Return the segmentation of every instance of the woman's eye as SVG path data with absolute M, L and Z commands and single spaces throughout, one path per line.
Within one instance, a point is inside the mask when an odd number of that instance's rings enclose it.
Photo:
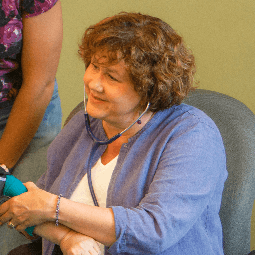
M 93 67 L 93 68 L 97 70 L 98 68 L 98 66 L 94 65 L 96 64 L 91 63 Z
M 109 74 L 108 73 L 108 77 L 112 80 L 115 81 L 119 81 L 118 80 Z

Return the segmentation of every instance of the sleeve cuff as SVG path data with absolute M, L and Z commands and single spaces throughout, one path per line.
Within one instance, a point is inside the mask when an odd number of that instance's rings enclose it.
M 57 2 L 59 0 L 45 0 L 42 4 L 40 1 L 36 0 L 34 0 L 34 6 L 29 8 L 28 10 L 24 9 L 22 9 L 26 12 L 25 17 L 25 18 L 29 18 L 34 17 L 46 12 L 52 8 Z
M 124 239 L 126 227 L 125 220 L 124 220 L 126 217 L 126 212 L 124 208 L 120 206 L 113 206 L 115 207 L 111 207 L 113 211 L 114 215 L 115 224 L 116 242 L 112 244 L 112 246 L 108 248 L 108 250 L 112 255 L 119 254 L 123 249 L 126 245 L 125 238 Z

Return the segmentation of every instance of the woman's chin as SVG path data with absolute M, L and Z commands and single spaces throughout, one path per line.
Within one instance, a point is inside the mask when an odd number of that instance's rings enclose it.
M 100 109 L 93 107 L 89 107 L 87 104 L 87 112 L 89 115 L 90 116 L 94 118 L 103 120 L 105 116 L 104 110 L 103 112 L 101 109 Z

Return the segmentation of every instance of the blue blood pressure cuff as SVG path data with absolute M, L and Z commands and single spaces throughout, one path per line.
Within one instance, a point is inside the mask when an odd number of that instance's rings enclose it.
M 19 195 L 25 192 L 27 192 L 27 190 L 23 183 L 18 179 L 5 170 L 4 168 L 0 166 L 0 205 L 9 200 L 11 197 Z M 34 227 L 30 227 L 25 230 L 30 236 L 33 236 L 33 233 Z

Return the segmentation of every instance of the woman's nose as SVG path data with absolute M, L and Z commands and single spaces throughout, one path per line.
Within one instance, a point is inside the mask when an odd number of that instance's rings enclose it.
M 102 81 L 100 77 L 97 77 L 93 79 L 88 83 L 90 84 L 88 84 L 90 89 L 94 90 L 101 93 L 103 92 L 103 86 Z

